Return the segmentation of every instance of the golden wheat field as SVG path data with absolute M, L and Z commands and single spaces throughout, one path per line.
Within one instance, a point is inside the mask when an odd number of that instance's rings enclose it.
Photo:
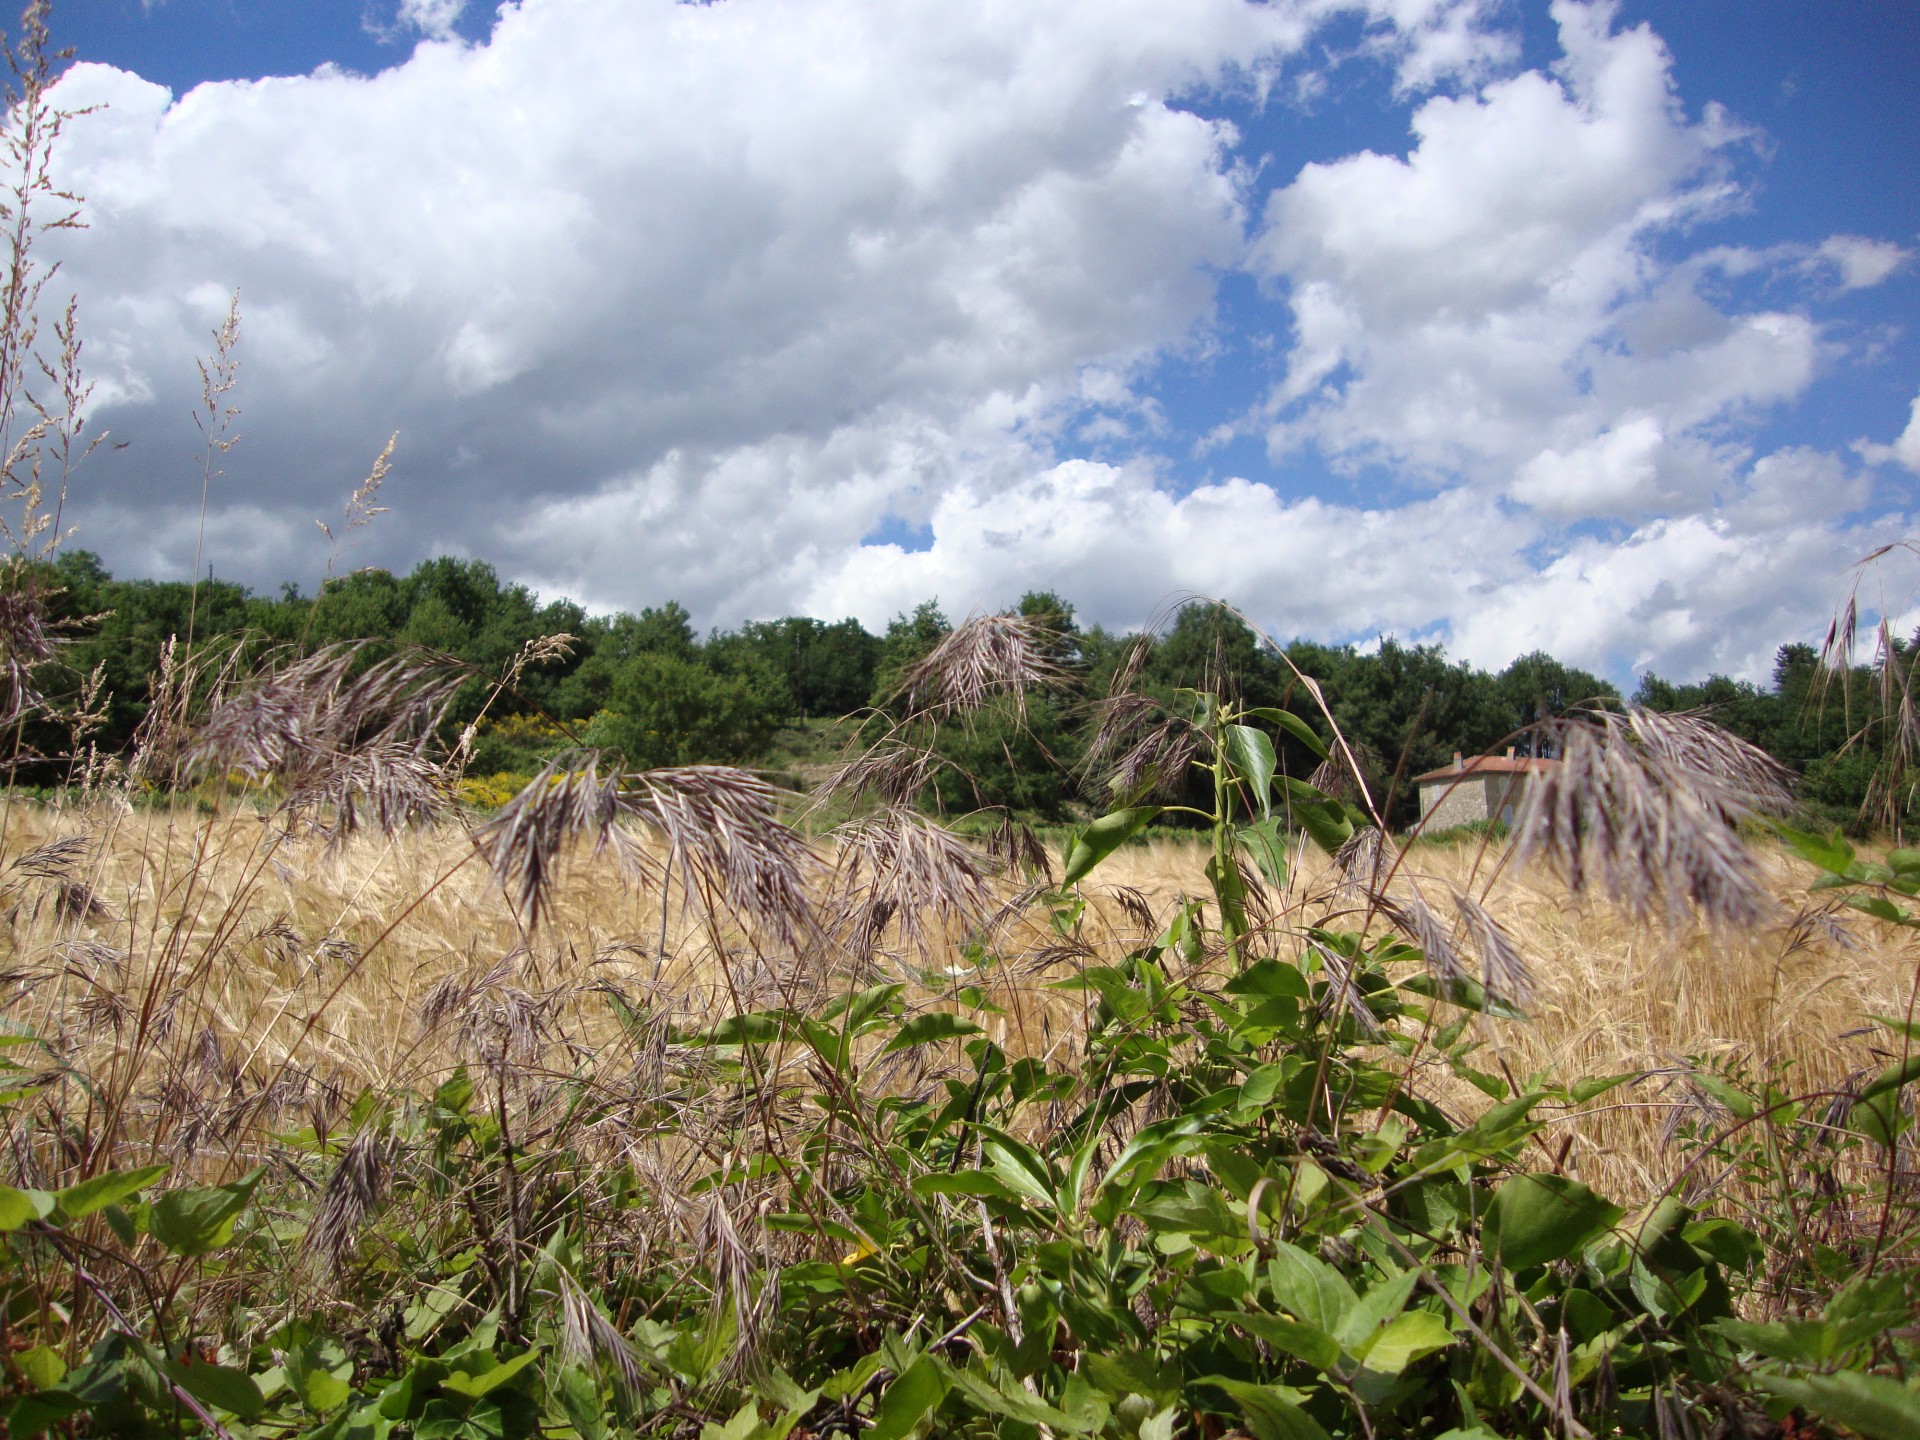
M 943 985 L 979 984 L 1003 1009 L 993 1025 L 1010 1050 L 1040 1051 L 1072 1039 L 1085 1000 L 1054 981 L 1146 937 L 1140 899 L 1159 917 L 1206 889 L 1199 845 L 1164 840 L 1118 850 L 1085 887 L 1090 906 L 1074 946 L 1022 910 L 1001 914 L 981 950 L 944 940 L 865 953 L 858 966 L 763 950 L 683 902 L 667 906 L 608 855 L 569 856 L 548 922 L 530 935 L 492 879 L 469 831 L 457 825 L 330 846 L 287 834 L 258 813 L 105 807 L 67 812 L 14 804 L 0 838 L 5 1025 L 35 1034 L 145 1117 L 133 1127 L 164 1151 L 187 1125 L 218 1133 L 223 1094 L 252 1097 L 249 1123 L 285 1124 L 290 1109 L 324 1130 L 362 1088 L 428 1088 L 453 1070 L 480 1029 L 492 1027 L 525 1064 L 555 1072 L 637 1062 L 610 998 L 681 1026 L 715 1022 L 740 1009 L 819 1004 L 837 988 L 895 975 L 925 1004 L 941 1004 Z M 1741 1070 L 1789 1063 L 1795 1089 L 1814 1091 L 1885 1063 L 1870 1016 L 1905 1014 L 1912 1003 L 1917 953 L 1903 935 L 1856 915 L 1842 927 L 1797 925 L 1810 873 L 1779 853 L 1765 857 L 1780 901 L 1779 923 L 1746 935 L 1633 926 L 1597 902 L 1575 903 L 1552 873 L 1508 870 L 1471 846 L 1412 849 L 1394 884 L 1479 893 L 1531 962 L 1539 985 L 1530 1021 L 1480 1021 L 1480 1068 L 1564 1078 L 1633 1071 L 1646 1077 L 1565 1121 L 1568 1169 L 1627 1201 L 1671 1184 L 1679 1162 L 1662 1140 L 1672 1115 L 1694 1101 L 1680 1076 L 1690 1058 Z M 1288 953 L 1287 923 L 1324 911 L 1332 888 L 1327 863 L 1301 852 L 1288 894 L 1269 897 L 1275 950 Z M 1471 1110 L 1478 1094 L 1434 1065 L 1417 1082 L 1441 1101 Z

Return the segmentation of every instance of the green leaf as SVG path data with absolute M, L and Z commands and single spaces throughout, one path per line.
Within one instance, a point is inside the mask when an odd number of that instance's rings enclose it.
M 1153 1176 L 1173 1155 L 1197 1149 L 1196 1137 L 1205 1125 L 1204 1118 L 1188 1113 L 1144 1126 L 1131 1137 L 1100 1180 L 1098 1188 L 1104 1190 L 1122 1176 L 1129 1176 L 1136 1185 Z
M 34 1387 L 40 1390 L 50 1390 L 58 1387 L 66 1377 L 68 1368 L 64 1359 L 58 1352 L 45 1345 L 37 1345 L 18 1353 L 14 1358 L 22 1373 Z
M 381 1391 L 377 1401 L 377 1412 L 385 1418 L 396 1420 L 411 1418 L 418 1414 L 428 1394 L 448 1372 L 447 1364 L 436 1357 L 422 1357 L 415 1360 L 404 1374 L 390 1383 Z M 598 1382 L 594 1381 L 596 1401 L 598 1394 Z
M 1838 832 L 1826 837 L 1801 832 L 1779 825 L 1778 830 L 1784 840 L 1802 859 L 1833 875 L 1846 877 L 1855 861 L 1855 850 Z
M 1625 1212 L 1580 1182 L 1554 1174 L 1522 1174 L 1507 1180 L 1493 1197 L 1488 1226 L 1496 1235 L 1501 1261 L 1514 1272 L 1570 1256 L 1618 1222 Z
M 1455 1165 L 1469 1158 L 1488 1158 L 1520 1142 L 1541 1127 L 1528 1116 L 1545 1096 L 1545 1091 L 1530 1091 L 1492 1107 L 1464 1131 L 1437 1139 L 1421 1147 L 1414 1157 L 1416 1166 L 1422 1170 L 1442 1165 Z
M 1897 1328 L 1911 1317 L 1912 1307 L 1908 1292 L 1916 1278 L 1913 1273 L 1894 1270 L 1871 1276 L 1858 1276 L 1841 1287 L 1825 1307 L 1825 1319 L 1841 1327 L 1844 1343 L 1851 1344 L 1876 1337 L 1881 1331 Z
M 1400 1313 L 1379 1330 L 1360 1358 L 1367 1369 L 1381 1374 L 1398 1375 L 1412 1361 L 1446 1348 L 1454 1343 L 1454 1336 L 1440 1317 L 1422 1309 Z
M 1868 1440 L 1920 1440 L 1920 1392 L 1884 1377 L 1853 1372 L 1792 1378 L 1763 1376 L 1757 1380 L 1764 1389 L 1827 1420 L 1846 1426 Z
M 455 1070 L 453 1076 L 439 1086 L 434 1093 L 435 1106 L 457 1115 L 466 1113 L 475 1093 L 475 1085 L 463 1064 Z
M 1399 988 L 1427 998 L 1441 1000 L 1460 1009 L 1504 1019 L 1527 1019 L 1526 1012 L 1497 997 L 1489 996 L 1482 983 L 1468 976 L 1454 976 L 1441 979 L 1427 973 L 1420 973 L 1399 981 Z
M 69 1220 L 78 1219 L 121 1201 L 165 1174 L 170 1167 L 165 1164 L 156 1164 L 132 1170 L 107 1172 L 56 1192 L 54 1197 L 62 1214 Z
M 709 1422 L 702 1426 L 699 1440 L 754 1440 L 762 1429 L 756 1403 L 750 1399 L 723 1425 Z
M 1882 897 L 1854 894 L 1846 898 L 1845 905 L 1859 910 L 1885 922 L 1898 925 L 1907 925 L 1912 918 L 1907 911 Z
M 348 1380 L 322 1368 L 315 1367 L 304 1372 L 299 1379 L 298 1392 L 304 1404 L 316 1414 L 325 1414 L 339 1407 L 350 1398 L 352 1391 Z
M 118 1205 L 108 1205 L 102 1213 L 110 1230 L 123 1245 L 130 1247 L 136 1243 L 140 1230 L 133 1215 L 126 1209 Z M 142 1213 L 143 1220 L 146 1206 L 137 1207 Z
M 941 1366 L 933 1357 L 922 1353 L 889 1385 L 876 1406 L 872 1425 L 862 1434 L 869 1440 L 904 1440 L 945 1397 L 950 1386 Z
M 1746 1322 L 1722 1317 L 1713 1327 L 1743 1349 L 1796 1364 L 1812 1366 L 1824 1364 L 1838 1352 L 1840 1339 L 1840 1328 L 1823 1320 L 1792 1319 L 1761 1323 Z
M 0 1232 L 11 1232 L 51 1214 L 54 1208 L 54 1198 L 46 1192 L 0 1185 Z
M 1010 1136 L 1002 1134 L 983 1142 L 982 1150 L 992 1167 L 994 1173 L 1020 1194 L 1044 1206 L 1054 1206 L 1053 1179 L 1048 1167 L 1035 1150 Z
M 1691 1081 L 1726 1108 L 1737 1120 L 1744 1121 L 1752 1119 L 1758 1108 L 1753 1098 L 1719 1075 L 1704 1071 L 1697 1071 L 1690 1077 Z
M 1239 826 L 1235 835 L 1239 846 L 1252 856 L 1257 867 L 1270 884 L 1280 888 L 1286 886 L 1288 871 L 1288 838 L 1282 817 L 1270 815 L 1261 821 Z
M 1637 1079 L 1637 1072 L 1628 1072 L 1613 1075 L 1590 1077 L 1577 1081 L 1570 1090 L 1570 1097 L 1575 1104 L 1584 1104 L 1613 1089 Z
M 1896 1145 L 1899 1135 L 1905 1127 L 1905 1116 L 1895 1104 L 1884 1096 L 1873 1100 L 1856 1103 L 1848 1110 L 1847 1127 L 1874 1144 L 1890 1149 Z
M 1288 797 L 1288 812 L 1291 819 L 1306 831 L 1315 844 L 1328 854 L 1335 854 L 1355 833 L 1354 821 L 1346 806 L 1306 783 L 1282 776 L 1282 786 Z
M 905 988 L 901 982 L 886 982 L 838 997 L 821 1012 L 824 1019 L 835 1020 L 844 1014 L 846 1027 L 850 1033 L 862 1033 L 865 1026 L 885 1009 Z
M 911 1183 L 911 1189 L 919 1196 L 958 1195 L 994 1199 L 1016 1205 L 1034 1196 L 1026 1184 L 1016 1188 L 994 1174 L 976 1170 L 963 1170 L 952 1173 L 935 1173 L 918 1176 Z M 1051 1203 L 1049 1197 L 1042 1203 Z
M 1337 1332 L 1358 1302 L 1351 1285 L 1336 1271 L 1318 1258 L 1287 1242 L 1279 1242 L 1267 1268 L 1269 1281 L 1276 1303 L 1295 1317 L 1330 1334 Z
M 9 1435 L 23 1439 L 44 1433 L 49 1427 L 89 1407 L 89 1401 L 64 1390 L 44 1390 L 39 1392 L 22 1395 L 0 1405 L 0 1419 L 4 1419 Z
M 1216 853 L 1208 858 L 1203 871 L 1212 889 L 1221 914 L 1221 929 L 1223 938 L 1232 939 L 1245 933 L 1247 927 L 1245 909 L 1246 889 L 1238 863 L 1231 854 Z
M 539 1350 L 529 1350 L 520 1355 L 499 1363 L 477 1374 L 454 1372 L 447 1375 L 440 1382 L 442 1389 L 470 1398 L 476 1399 L 487 1395 L 507 1382 L 538 1359 Z
M 1333 1372 L 1341 1359 L 1341 1347 L 1333 1337 L 1318 1326 L 1297 1320 L 1257 1313 L 1233 1315 L 1234 1323 L 1252 1335 L 1324 1372 Z
M 1904 1126 L 1904 1116 L 1901 1106 L 1892 1097 L 1893 1093 L 1920 1078 L 1920 1054 L 1913 1054 L 1901 1063 L 1887 1068 L 1866 1087 L 1849 1110 L 1848 1126 L 1879 1145 L 1891 1147 Z
M 258 1166 L 240 1180 L 223 1186 L 182 1188 L 167 1192 L 152 1203 L 147 1229 L 156 1241 L 182 1256 L 198 1256 L 225 1244 L 231 1238 L 235 1223 L 266 1170 Z
M 1349 1310 L 1333 1333 L 1356 1358 L 1363 1359 L 1386 1325 L 1403 1312 L 1418 1283 L 1418 1271 L 1393 1271 L 1366 1291 Z
M 1135 835 L 1161 813 L 1163 806 L 1138 806 L 1116 810 L 1092 822 L 1069 841 L 1063 861 L 1062 890 L 1076 884 L 1117 848 Z
M 1308 998 L 1312 991 L 1297 965 L 1273 959 L 1263 959 L 1254 962 L 1225 982 L 1223 989 L 1230 994 L 1266 997 Z
M 980 1409 L 1032 1426 L 1047 1426 L 1058 1432 L 1084 1433 L 1087 1428 L 1076 1423 L 1074 1417 L 1027 1393 L 1003 1373 L 984 1375 L 970 1367 L 949 1371 L 953 1387 L 969 1402 Z
M 194 1361 L 187 1364 L 165 1358 L 162 1367 L 167 1377 L 203 1403 L 250 1421 L 264 1410 L 266 1402 L 256 1382 L 243 1370 L 210 1362 Z
M 1330 1440 L 1326 1432 L 1309 1414 L 1275 1387 L 1215 1375 L 1202 1382 L 1226 1392 L 1236 1404 L 1241 1419 L 1257 1440 Z
M 1262 817 L 1270 816 L 1272 781 L 1277 768 L 1277 761 L 1273 745 L 1266 733 L 1253 727 L 1235 724 L 1226 727 L 1224 739 L 1225 754 L 1231 768 L 1249 787 L 1253 802 Z
M 729 1017 L 708 1031 L 687 1037 L 687 1043 L 694 1045 L 728 1046 L 771 1043 L 785 1034 L 787 1017 L 784 1012 L 752 1012 Z
M 1288 1066 L 1276 1063 L 1263 1065 L 1252 1071 L 1242 1083 L 1235 1106 L 1236 1115 L 1253 1114 L 1266 1107 L 1281 1090 L 1288 1076 Z
M 1236 1237 L 1245 1244 L 1246 1222 L 1244 1210 L 1236 1209 L 1217 1188 L 1197 1182 L 1189 1182 L 1180 1189 L 1166 1189 L 1132 1208 L 1132 1212 L 1153 1231 L 1222 1237 Z
M 550 1372 L 546 1378 L 550 1402 L 555 1403 L 573 1429 L 575 1440 L 611 1440 L 607 1422 L 609 1408 L 603 1404 L 601 1383 L 597 1375 L 590 1375 L 577 1364 L 568 1364 Z M 383 1400 L 381 1414 L 389 1415 Z
M 1866 1102 L 1920 1079 L 1920 1055 L 1914 1055 L 1899 1064 L 1887 1068 L 1872 1082 L 1862 1090 L 1859 1099 Z
M 1321 760 L 1329 759 L 1329 747 L 1303 718 L 1291 712 L 1273 707 L 1258 707 L 1243 712 L 1244 718 L 1264 720 L 1278 727 L 1306 746 Z
M 884 1055 L 916 1045 L 982 1033 L 982 1029 L 978 1024 L 955 1013 L 947 1011 L 929 1011 L 905 1021 L 879 1053 Z

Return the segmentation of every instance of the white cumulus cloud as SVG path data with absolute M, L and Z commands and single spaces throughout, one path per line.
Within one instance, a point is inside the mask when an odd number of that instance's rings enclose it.
M 1235 262 L 1245 221 L 1230 159 L 1231 127 L 1170 106 L 1166 97 L 1286 52 L 1305 30 L 1289 10 L 1230 0 L 1139 0 L 1010 8 L 883 0 L 750 0 L 705 7 L 651 0 L 552 0 L 504 9 L 486 46 L 430 46 L 373 78 L 336 73 L 200 87 L 183 97 L 106 66 L 77 65 L 58 89 L 62 104 L 106 107 L 73 127 L 62 179 L 89 197 L 93 226 L 64 245 L 65 276 L 80 292 L 111 425 L 135 448 L 98 478 L 102 505 L 167 512 L 190 502 L 164 483 L 193 387 L 193 361 L 231 286 L 241 290 L 247 440 L 229 467 L 236 496 L 318 512 L 390 430 L 402 430 L 392 549 L 491 545 L 504 518 L 623 485 L 679 456 L 703 505 L 725 475 L 762 474 L 746 457 L 910 417 L 931 434 L 985 413 L 1003 427 L 1050 425 L 1087 366 L 1121 372 L 1204 325 L 1213 303 L 1209 269 Z M 695 573 L 562 575 L 625 604 L 701 578 Z M 254 574 L 297 571 L 301 557 L 273 552 L 245 557 Z M 748 509 L 772 522 L 785 500 L 776 488 Z M 833 543 L 857 545 L 862 521 L 844 515 Z
M 1818 247 L 1817 256 L 1837 270 L 1842 289 L 1859 289 L 1878 285 L 1913 259 L 1913 252 L 1891 242 L 1853 235 L 1836 235 L 1828 238 Z
M 1888 445 L 1865 440 L 1857 442 L 1854 448 L 1870 464 L 1896 463 L 1920 476 L 1920 395 L 1917 395 L 1911 406 L 1908 423 L 1903 432 Z

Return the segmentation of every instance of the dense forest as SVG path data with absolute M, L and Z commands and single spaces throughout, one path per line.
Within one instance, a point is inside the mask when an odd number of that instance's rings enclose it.
M 951 621 L 931 599 L 873 635 L 853 619 L 778 618 L 699 636 L 686 609 L 671 601 L 635 614 L 590 615 L 569 600 L 545 601 L 478 561 L 439 557 L 402 576 L 373 568 L 330 580 L 312 597 L 289 585 L 275 598 L 223 581 L 116 580 L 88 551 L 68 551 L 29 582 L 44 588 L 60 639 L 59 660 L 73 694 L 94 696 L 87 742 L 108 755 L 125 749 L 148 708 L 166 650 L 263 656 L 274 647 L 365 641 L 432 648 L 473 667 L 449 719 L 456 730 L 479 718 L 467 774 L 510 782 L 572 744 L 616 751 L 635 767 L 717 761 L 777 767 L 810 741 L 818 751 L 822 723 L 885 704 L 896 677 L 945 635 Z M 1144 656 L 1144 680 L 1163 694 L 1219 676 L 1249 703 L 1314 714 L 1292 666 L 1320 681 L 1341 729 L 1374 771 L 1399 821 L 1418 814 L 1409 778 L 1465 754 L 1525 743 L 1524 727 L 1591 701 L 1623 699 L 1609 682 L 1536 651 L 1493 674 L 1449 659 L 1440 647 L 1385 640 L 1373 651 L 1295 640 L 1278 656 L 1228 609 L 1197 603 L 1178 610 Z M 1811 644 L 1782 645 L 1769 687 L 1717 676 L 1684 685 L 1648 674 L 1629 699 L 1662 710 L 1700 709 L 1799 772 L 1808 808 L 1831 823 L 1857 823 L 1894 726 L 1870 724 L 1876 676 L 1867 668 L 1825 673 Z M 988 712 L 940 738 L 949 769 L 938 793 L 951 813 L 994 804 L 1045 820 L 1072 814 L 1094 706 L 1137 638 L 1077 623 L 1070 601 L 1043 591 L 1008 600 L 1052 629 L 1071 684 L 1014 712 Z M 572 637 L 564 652 L 524 667 L 506 690 L 497 684 L 532 641 L 557 634 Z M 72 739 L 47 733 L 40 754 L 69 753 Z M 1303 776 L 1313 765 L 1305 750 L 1282 761 Z

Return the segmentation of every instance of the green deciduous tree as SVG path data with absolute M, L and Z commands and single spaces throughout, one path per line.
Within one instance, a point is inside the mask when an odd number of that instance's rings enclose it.
M 743 763 L 763 755 L 778 721 L 777 705 L 752 676 L 720 674 L 695 660 L 647 650 L 631 657 L 616 671 L 611 688 L 609 710 L 595 719 L 589 738 L 623 755 L 629 765 L 639 768 L 707 763 Z

